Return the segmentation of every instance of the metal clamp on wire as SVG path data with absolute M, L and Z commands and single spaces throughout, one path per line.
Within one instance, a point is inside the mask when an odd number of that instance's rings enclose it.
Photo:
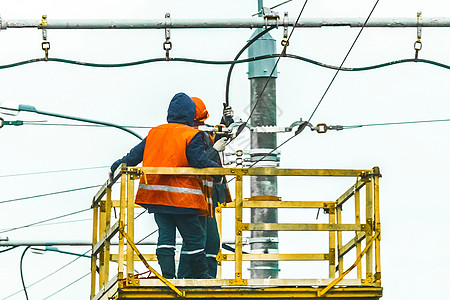
M 415 54 L 415 61 L 418 61 L 418 54 L 419 52 L 422 48 L 421 35 L 422 37 L 422 22 L 423 24 L 422 16 L 422 12 L 417 12 L 417 40 L 414 44 Z
M 47 15 L 42 15 L 42 21 L 40 25 L 40 26 L 42 29 L 43 42 L 41 44 L 42 51 L 43 49 L 45 53 L 45 60 L 48 61 L 48 52 L 50 49 L 50 42 L 47 41 L 47 30 L 46 28 L 48 24 L 47 19 Z
M 265 23 L 266 29 L 268 26 L 268 20 L 275 20 L 276 22 L 276 28 L 278 28 L 278 21 L 280 17 L 279 16 L 278 12 L 276 12 L 269 8 L 265 7 L 262 8 L 262 13 L 265 20 L 266 25 Z
M 319 133 L 326 133 L 328 129 L 327 125 L 324 123 L 319 123 L 318 125 L 317 123 L 316 130 Z
M 340 125 L 328 125 L 324 123 L 318 123 L 316 127 L 312 128 L 311 129 L 311 130 L 315 130 L 319 133 L 325 133 L 329 130 L 337 130 L 335 131 L 343 130 L 344 128 L 344 126 Z
M 165 41 L 163 44 L 163 48 L 166 52 L 165 58 L 167 62 L 168 60 L 169 62 L 169 52 L 172 48 L 172 43 L 170 40 L 170 35 L 171 35 L 169 26 L 171 25 L 170 13 L 166 13 L 165 16 L 166 23 L 165 32 Z

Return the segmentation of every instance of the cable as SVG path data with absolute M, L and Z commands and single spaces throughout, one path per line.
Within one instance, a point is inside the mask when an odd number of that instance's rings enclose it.
M 433 120 L 424 120 L 410 121 L 398 122 L 380 123 L 370 124 L 354 125 L 342 126 L 344 130 L 345 129 L 350 129 L 366 127 L 373 126 L 380 126 L 399 125 L 412 124 L 425 123 L 444 122 L 449 122 L 450 120 L 450 119 L 435 119 Z
M 82 257 L 83 256 L 79 256 L 65 265 L 61 267 L 49 274 L 35 282 L 27 286 L 27 288 L 29 288 L 37 284 L 50 277 L 54 275 L 58 272 L 65 268 L 76 261 Z M 23 291 L 23 289 L 20 290 L 15 292 L 9 295 L 2 299 L 3 300 L 5 300 Z M 92 250 L 90 249 L 83 254 L 84 255 L 90 251 Z
M 29 121 L 24 121 L 24 125 L 52 126 L 61 126 L 80 127 L 102 127 L 106 128 L 109 126 L 90 124 L 74 124 L 54 123 L 45 123 Z M 125 128 L 144 129 L 150 129 L 155 127 L 149 126 L 121 126 Z
M 26 299 L 28 300 L 28 296 L 26 288 L 24 281 L 23 274 L 23 260 L 24 256 L 27 251 L 31 246 L 27 246 L 23 252 L 20 259 L 20 270 L 21 280 Z
M 242 53 L 259 38 L 267 33 L 271 30 L 275 28 L 277 26 L 272 26 L 268 28 L 267 28 L 258 34 L 253 38 L 249 41 L 247 43 L 238 53 L 231 64 L 227 75 L 226 87 L 225 92 L 225 107 L 229 106 L 229 89 L 232 71 L 236 62 Z
M 66 217 L 81 213 L 87 211 L 91 210 L 91 208 L 87 208 L 82 210 L 70 213 L 56 217 L 40 221 L 26 225 L 5 230 L 1 231 L 0 230 L 0 234 L 26 228 L 29 227 L 39 224 L 43 223 L 57 219 Z
M 403 63 L 417 62 L 429 64 L 448 69 L 450 69 L 450 65 L 426 59 L 416 59 L 412 58 L 410 59 L 401 59 L 365 67 L 341 67 L 340 71 L 364 71 L 371 70 Z M 237 60 L 235 61 L 222 61 L 206 60 L 186 58 L 170 58 L 169 61 L 180 62 L 185 62 L 201 64 L 218 65 L 238 64 L 252 62 L 265 59 L 276 58 L 280 56 L 280 54 L 270 54 L 261 56 Z M 125 67 L 129 65 L 138 65 L 161 61 L 165 61 L 165 58 L 155 59 L 150 59 L 139 61 L 122 64 L 98 64 L 74 61 L 63 59 L 49 58 L 49 61 L 58 60 L 59 62 L 75 64 L 85 66 L 109 68 L 116 67 Z M 298 55 L 290 54 L 286 54 L 285 57 L 299 60 L 316 65 L 318 66 L 336 70 L 340 67 L 327 64 L 307 58 Z M 45 61 L 44 59 L 33 59 L 31 60 L 13 64 L 0 66 L 0 69 L 4 69 L 15 66 L 18 64 L 25 64 L 34 62 Z M 66 126 L 76 126 L 99 127 L 103 127 L 100 125 L 90 125 L 86 124 L 72 125 L 67 124 Z M 145 129 L 150 127 L 144 126 L 122 126 L 126 128 L 141 128 Z M 31 121 L 33 124 L 28 123 L 22 125 L 60 125 L 58 124 L 36 124 L 36 122 Z
M 77 279 L 64 287 L 48 296 L 45 298 L 43 298 L 43 300 L 48 299 L 53 296 L 67 288 L 84 278 L 91 274 L 91 272 L 88 272 L 88 273 Z
M 69 172 L 74 171 L 87 170 L 105 168 L 109 168 L 109 166 L 102 166 L 98 167 L 92 167 L 82 168 L 72 169 L 60 170 L 46 171 L 38 172 L 26 173 L 14 174 L 0 175 L 0 178 L 8 177 L 23 176 L 30 175 L 47 174 L 52 173 Z
M 155 230 L 140 240 L 135 244 L 137 245 L 142 242 L 142 241 L 146 239 L 150 236 L 157 232 L 159 230 L 157 229 Z
M 88 189 L 99 187 L 103 186 L 101 185 L 96 185 L 92 186 L 85 187 L 79 188 L 77 188 L 69 190 L 55 192 L 37 195 L 24 197 L 20 198 L 6 200 L 0 201 L 0 204 L 6 203 L 13 202 L 30 199 L 41 197 L 65 193 L 71 192 Z
M 345 56 L 343 60 L 332 79 L 325 91 L 308 120 L 309 123 L 322 102 L 338 74 L 349 55 L 351 51 L 355 45 L 362 32 L 369 20 L 377 5 L 379 1 L 380 0 L 376 0 L 376 2 L 373 7 L 356 37 L 350 48 Z

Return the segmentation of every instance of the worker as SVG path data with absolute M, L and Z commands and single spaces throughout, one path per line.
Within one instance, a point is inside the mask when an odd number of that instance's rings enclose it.
M 227 184 L 225 176 L 215 176 L 213 182 L 212 203 L 213 207 L 211 215 L 207 217 L 199 216 L 202 225 L 204 223 L 206 238 L 205 249 L 209 275 L 216 279 L 217 273 L 217 255 L 220 249 L 221 244 L 215 214 L 215 209 L 219 203 L 231 202 L 232 200 Z M 214 137 L 204 131 L 203 136 L 205 149 L 210 159 L 221 165 L 219 153 L 224 151 L 227 139 L 220 136 L 215 137 L 216 143 L 213 142 Z M 199 98 L 195 97 L 191 97 L 196 106 L 196 114 L 194 122 L 194 128 L 204 125 L 206 120 L 210 116 L 203 101 Z M 183 242 L 180 258 L 177 277 L 180 278 L 194 278 L 187 261 L 189 258 L 185 250 L 187 248 Z M 226 107 L 221 122 L 232 120 L 233 112 L 231 107 Z
M 147 209 L 149 213 L 154 213 L 155 220 L 159 231 L 156 254 L 164 278 L 175 278 L 175 252 L 176 228 L 181 233 L 185 247 L 185 253 L 188 257 L 189 268 L 193 278 L 210 278 L 205 253 L 205 236 L 198 215 L 207 210 L 207 204 L 197 177 L 182 175 L 159 175 L 145 174 L 141 178 L 135 202 Z M 196 110 L 195 104 L 191 98 L 183 93 L 179 93 L 174 96 L 169 105 L 167 119 L 168 123 L 156 127 L 150 130 L 146 138 L 125 156 L 115 162 L 111 167 L 112 173 L 120 164 L 124 163 L 129 166 L 134 166 L 142 162 L 142 167 L 193 167 L 197 168 L 214 167 L 221 166 L 210 159 L 204 149 L 203 133 L 193 127 Z

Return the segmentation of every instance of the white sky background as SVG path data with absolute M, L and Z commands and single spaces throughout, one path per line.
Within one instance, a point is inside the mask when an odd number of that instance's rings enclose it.
M 368 169 L 379 166 L 383 175 L 380 181 L 382 236 L 382 279 L 385 299 L 444 299 L 449 292 L 450 264 L 445 258 L 450 245 L 446 230 L 446 211 L 450 210 L 447 173 L 450 168 L 449 123 L 370 127 L 318 134 L 307 130 L 281 148 L 282 168 L 323 168 Z M 52 62 L 40 63 L 0 70 L 0 101 L 10 100 L 33 105 L 42 110 L 127 125 L 153 126 L 165 122 L 167 106 L 172 96 L 179 91 L 204 99 L 210 114 L 209 124 L 215 124 L 220 118 L 228 67 L 172 62 L 163 62 L 124 68 L 106 69 L 85 67 Z M 311 122 L 350 125 L 450 118 L 449 89 L 450 70 L 430 65 L 409 63 L 363 72 L 341 72 Z M 47 126 L 6 126 L 0 130 L 1 175 L 102 166 L 108 166 L 139 141 L 133 136 L 113 128 L 61 127 Z M 45 13 L 50 19 L 162 19 L 168 11 L 173 18 L 249 18 L 257 9 L 257 0 L 201 1 L 15 1 L 1 1 L 0 12 L 2 19 L 38 19 Z M 163 57 L 164 30 L 48 30 L 48 39 L 51 44 L 50 57 L 101 63 L 116 63 Z M 278 125 L 287 126 L 300 118 L 308 119 L 336 71 L 290 59 L 281 59 L 278 68 L 279 76 L 277 80 Z M 253 31 L 246 29 L 226 30 L 172 30 L 172 56 L 214 60 L 231 60 L 245 44 Z M 88 208 L 96 189 L 47 197 L 0 204 L 0 231 Z M 359 67 L 413 57 L 416 29 L 380 29 L 366 28 L 344 66 Z M 106 180 L 107 168 L 96 170 L 15 177 L 0 177 L 0 201 L 100 184 Z M 334 65 L 339 65 L 360 29 L 343 28 L 296 29 L 287 52 Z M 0 65 L 41 57 L 42 32 L 35 29 L 8 29 L 0 32 Z M 386 1 L 381 0 L 372 17 L 415 17 L 417 11 L 423 11 L 423 17 L 450 17 L 450 4 L 443 0 L 408 0 Z M 42 240 L 91 239 L 91 221 L 36 227 L 0 234 L 11 239 Z M 367 17 L 375 1 L 329 1 L 310 0 L 302 17 Z M 28 290 L 30 299 L 42 299 L 90 271 L 90 260 L 82 258 L 69 267 Z M 75 258 L 57 253 L 35 254 L 30 251 L 23 257 L 25 284 L 31 284 Z M 449 64 L 450 28 L 424 28 L 422 35 L 423 47 L 419 57 Z M 0 254 L 0 299 L 21 289 L 19 263 L 23 247 Z M 235 66 L 231 82 L 230 101 L 236 115 L 246 119 L 250 93 L 245 64 Z M 318 184 L 288 185 L 280 181 L 280 194 L 285 200 L 298 195 L 302 199 L 335 199 L 352 184 L 353 179 L 331 193 Z M 90 276 L 51 298 L 56 299 L 88 299 L 90 290 Z M 304 1 L 295 0 L 275 10 L 296 18 Z M 5 117 L 6 120 L 47 120 L 52 123 L 66 121 L 23 113 L 16 117 Z M 155 229 L 151 216 L 146 215 L 143 224 L 149 226 L 137 232 L 142 236 Z M 280 52 L 282 28 L 271 31 Z M 87 251 L 89 247 L 59 247 L 63 250 L 80 253 Z M 90 212 L 59 221 L 91 219 Z M 305 222 L 315 222 L 315 211 L 305 215 Z M 277 5 L 281 1 L 265 1 L 265 6 Z M 20 293 L 8 299 L 25 299 L 24 294 Z M 278 137 L 279 144 L 291 135 L 285 134 Z M 303 247 L 313 241 L 306 239 L 298 242 Z M 281 276 L 289 276 L 289 271 L 282 267 Z M 144 136 L 147 130 L 135 130 Z

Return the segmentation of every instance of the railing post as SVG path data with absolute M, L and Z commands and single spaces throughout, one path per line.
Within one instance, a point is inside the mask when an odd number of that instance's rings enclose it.
M 361 216 L 360 199 L 360 191 L 359 189 L 355 189 L 354 195 L 355 199 L 355 224 L 360 226 L 361 222 L 360 220 Z M 362 279 L 362 271 L 361 262 L 358 262 L 357 267 L 357 277 L 358 279 Z M 357 241 L 356 246 L 356 257 L 360 256 L 361 250 L 361 242 Z M 356 238 L 358 236 L 358 232 L 356 230 L 355 234 Z
M 105 224 L 106 226 L 106 209 L 105 204 L 106 204 L 104 200 L 103 200 L 99 202 L 100 206 L 99 221 L 99 237 L 102 237 L 106 231 Z M 104 286 L 105 282 L 104 274 L 105 260 L 105 247 L 103 246 L 99 253 L 99 290 Z
M 369 176 L 366 179 L 366 223 L 369 228 L 366 232 L 366 244 L 372 238 L 373 234 L 373 194 L 372 181 Z M 366 283 L 371 283 L 373 274 L 373 255 L 372 246 L 370 246 L 366 254 Z
M 222 244 L 223 237 L 222 230 L 222 208 L 219 203 L 219 205 L 216 209 L 215 207 L 215 216 L 219 233 L 219 237 Z M 222 261 L 218 259 L 217 274 L 217 278 L 220 279 L 222 278 Z M 218 255 L 218 257 L 221 257 L 222 253 L 222 245 L 220 245 Z
M 127 228 L 126 233 L 127 231 L 128 237 L 132 240 L 127 240 L 127 258 L 126 256 L 127 264 L 127 279 L 132 281 L 134 274 L 134 250 L 129 242 L 134 243 L 134 180 L 132 175 L 127 171 L 127 211 L 126 216 L 127 214 L 127 222 L 126 226 Z
M 374 231 L 379 234 L 378 238 L 375 241 L 375 279 L 374 277 L 376 283 L 381 286 L 381 264 L 380 251 L 381 229 L 380 211 L 379 198 L 379 181 L 380 171 L 379 167 L 374 167 L 373 170 L 374 174 L 373 178 L 374 192 L 374 209 L 375 213 L 374 218 Z
M 341 256 L 340 250 L 342 246 L 342 231 L 337 231 L 337 252 L 338 261 L 339 275 L 342 275 L 343 271 L 343 256 Z M 336 208 L 336 216 L 337 224 L 342 224 L 342 206 L 338 205 Z
M 91 255 L 91 290 L 90 297 L 92 300 L 95 296 L 96 286 L 96 267 L 97 255 Z M 98 218 L 99 208 L 96 204 L 93 208 L 93 224 L 92 243 L 92 247 L 94 247 L 98 241 Z
M 236 179 L 235 188 L 236 192 L 235 205 L 235 281 L 237 282 L 242 281 L 242 238 L 243 204 L 243 190 L 242 192 L 243 181 L 242 170 L 236 170 Z
M 123 232 L 125 228 L 125 214 L 126 202 L 127 172 L 127 168 L 123 163 L 121 166 L 122 171 L 121 175 L 120 192 L 120 202 L 119 225 L 119 236 L 118 259 L 118 281 L 119 287 L 122 287 L 124 276 L 124 237 Z
M 329 231 L 329 278 L 335 278 L 336 268 L 336 232 L 334 231 Z M 336 208 L 337 207 L 333 206 L 329 208 L 329 224 L 335 224 L 336 222 L 336 217 L 335 210 Z
M 105 220 L 105 232 L 109 230 L 111 227 L 111 210 L 112 206 L 111 191 L 111 186 L 109 186 L 106 190 L 106 194 L 105 209 L 106 213 Z M 110 252 L 110 241 L 108 238 L 106 241 L 105 239 L 104 250 L 104 258 L 103 256 L 104 261 L 103 265 L 104 265 L 103 271 L 104 281 L 105 285 L 108 282 L 109 278 L 109 274 Z

